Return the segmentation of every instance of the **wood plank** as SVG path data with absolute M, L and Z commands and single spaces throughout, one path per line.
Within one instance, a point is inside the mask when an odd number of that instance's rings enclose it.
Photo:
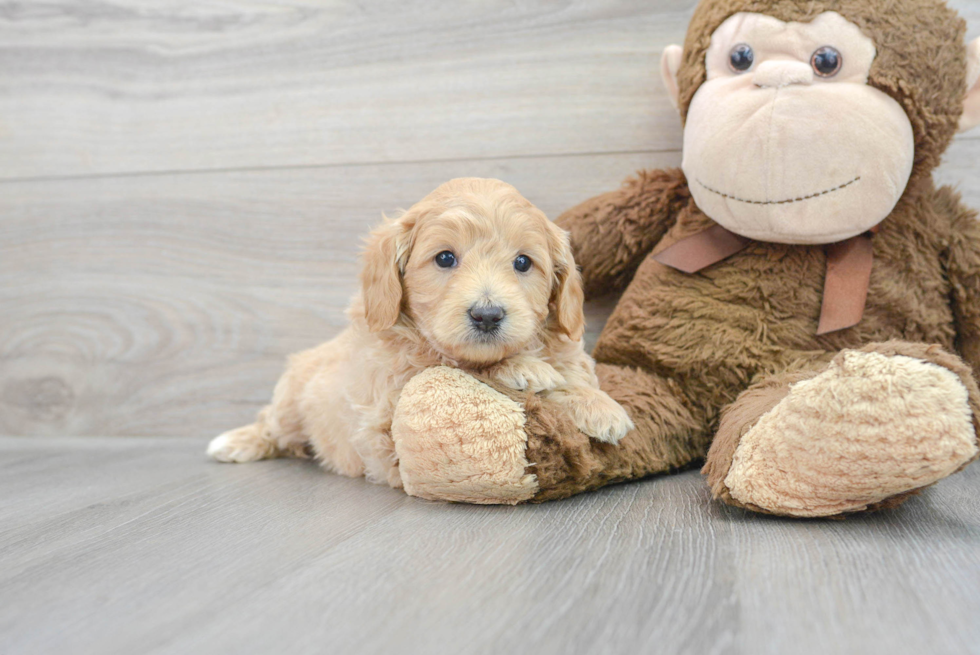
M 12 4 L 0 13 L 0 179 L 161 171 L 232 169 L 585 153 L 677 150 L 680 145 L 680 125 L 659 80 L 659 56 L 666 44 L 682 42 L 695 0 L 660 0 L 656 2 L 535 0 L 517 3 L 502 0 L 451 4 L 389 0 L 370 2 L 293 0 L 273 4 L 251 0 L 216 3 L 138 3 L 125 0 L 65 0 L 54 3 Z M 970 22 L 970 35 L 980 34 L 980 1 L 960 0 L 953 3 Z
M 7 653 L 316 653 L 325 652 L 479 653 L 498 652 L 589 653 L 657 652 L 672 653 L 974 653 L 980 636 L 980 531 L 980 468 L 973 466 L 893 511 L 836 521 L 791 521 L 749 514 L 714 502 L 696 471 L 612 488 L 541 506 L 481 507 L 424 502 L 383 487 L 324 473 L 308 462 L 279 461 L 227 466 L 205 460 L 202 439 L 5 439 L 0 440 L 0 562 L 0 623 L 0 651 Z
M 355 289 L 360 236 L 386 212 L 407 206 L 449 177 L 464 174 L 499 177 L 514 183 L 550 216 L 616 184 L 637 168 L 677 164 L 679 153 L 656 155 L 616 155 L 328 168 L 307 170 L 147 176 L 104 179 L 6 183 L 0 203 L 0 316 L 0 435 L 208 435 L 248 421 L 266 401 L 286 355 L 333 337 L 345 324 L 343 312 Z M 960 139 L 949 152 L 939 179 L 959 183 L 967 203 L 980 208 L 980 141 Z M 593 344 L 614 301 L 590 303 L 588 343 Z
M 245 168 L 672 149 L 679 147 L 678 121 L 655 74 L 663 45 L 682 39 L 693 0 L 667 0 L 639 5 L 623 0 L 601 2 L 537 0 L 515 3 L 502 0 L 474 3 L 309 1 L 144 4 L 118 0 L 13 5 L 0 18 L 0 178 L 86 175 L 131 172 Z
M 0 434 L 207 435 L 248 421 L 269 397 L 286 355 L 332 337 L 346 324 L 343 312 L 356 289 L 357 259 L 361 236 L 386 213 L 412 204 L 445 180 L 458 175 L 494 176 L 513 182 L 551 216 L 587 197 L 614 187 L 637 167 L 675 165 L 678 154 L 542 158 L 405 165 L 338 167 L 320 169 L 6 183 L 0 202 L 0 378 Z M 589 334 L 593 340 L 602 321 Z
M 980 146 L 974 140 L 961 137 L 955 140 L 944 156 L 942 164 L 934 174 L 934 178 L 937 184 L 952 186 L 961 193 L 963 204 L 980 211 Z

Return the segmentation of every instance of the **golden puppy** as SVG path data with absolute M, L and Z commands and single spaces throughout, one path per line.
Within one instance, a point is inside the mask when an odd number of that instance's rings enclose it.
M 275 389 L 271 404 L 261 411 L 256 423 L 223 434 L 209 443 L 208 454 L 221 461 L 245 462 L 284 455 L 305 456 L 308 445 L 324 467 L 342 474 L 402 487 L 390 429 L 395 406 L 403 386 L 420 370 L 441 364 L 486 373 L 507 386 L 541 392 L 566 405 L 582 430 L 597 439 L 615 444 L 633 426 L 627 413 L 598 387 L 593 360 L 584 352 L 581 338 L 584 328 L 581 285 L 565 233 L 509 185 L 496 180 L 467 178 L 448 181 L 397 219 L 379 226 L 369 237 L 361 277 L 362 289 L 348 311 L 351 325 L 332 341 L 292 356 Z

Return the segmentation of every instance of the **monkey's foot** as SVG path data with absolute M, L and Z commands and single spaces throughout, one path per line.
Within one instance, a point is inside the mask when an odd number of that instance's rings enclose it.
M 747 391 L 726 412 L 719 430 L 720 442 L 738 440 L 722 483 L 717 451 L 709 454 L 706 472 L 715 477 L 714 492 L 730 503 L 770 513 L 803 517 L 829 516 L 872 508 L 896 505 L 910 495 L 955 472 L 977 457 L 978 447 L 970 395 L 977 387 L 958 359 L 935 348 L 928 351 L 939 361 L 949 358 L 949 367 L 928 360 L 893 353 L 927 348 L 916 344 L 909 348 L 895 347 L 894 342 L 876 351 L 842 351 L 825 370 L 783 389 L 770 385 L 771 403 L 760 402 L 762 388 Z M 765 413 L 751 417 L 752 412 L 741 411 L 740 405 L 753 404 Z
M 405 493 L 428 499 L 484 504 L 515 504 L 530 499 L 539 490 L 535 476 L 527 472 L 525 421 L 524 406 L 462 371 L 447 367 L 434 367 L 418 374 L 403 388 L 391 428 Z

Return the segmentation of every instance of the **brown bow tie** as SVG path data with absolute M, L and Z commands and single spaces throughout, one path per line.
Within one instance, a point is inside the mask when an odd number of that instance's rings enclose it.
M 817 334 L 821 335 L 852 327 L 861 321 L 867 297 L 873 260 L 872 233 L 878 229 L 874 228 L 869 232 L 825 246 L 827 262 L 823 299 Z M 717 224 L 708 229 L 680 240 L 654 256 L 657 262 L 687 273 L 694 273 L 731 256 L 747 247 L 753 241 L 734 233 Z

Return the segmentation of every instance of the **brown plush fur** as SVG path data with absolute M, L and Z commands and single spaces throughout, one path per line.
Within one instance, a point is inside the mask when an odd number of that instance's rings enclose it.
M 636 426 L 615 446 L 592 439 L 576 428 L 574 404 L 560 405 L 554 396 L 515 391 L 486 375 L 460 378 L 456 371 L 424 371 L 407 402 L 398 404 L 406 429 L 394 436 L 404 451 L 432 461 L 431 470 L 406 462 L 418 496 L 477 502 L 536 502 L 560 498 L 606 485 L 688 467 L 701 460 L 713 494 L 725 502 L 763 512 L 815 518 L 893 506 L 980 456 L 980 392 L 973 376 L 980 371 L 980 224 L 950 188 L 935 188 L 930 175 L 959 122 L 966 79 L 964 23 L 937 0 L 805 0 L 703 0 L 695 13 L 677 77 L 682 116 L 705 78 L 704 53 L 716 28 L 735 12 L 761 12 L 785 21 L 810 21 L 823 11 L 837 11 L 873 39 L 877 52 L 867 80 L 906 110 L 915 144 L 912 172 L 900 198 L 873 236 L 873 261 L 863 319 L 852 328 L 817 335 L 828 262 L 824 245 L 789 245 L 752 241 L 738 253 L 690 275 L 658 263 L 654 256 L 680 241 L 716 225 L 697 205 L 681 170 L 642 171 L 619 189 L 584 202 L 557 220 L 568 232 L 587 296 L 623 292 L 597 344 L 595 373 L 603 389 L 628 412 Z M 460 427 L 454 403 L 472 397 L 468 406 L 494 408 Z M 522 413 L 525 441 L 499 437 L 512 434 L 515 413 Z M 490 448 L 508 463 L 502 470 L 493 459 L 468 455 Z M 441 461 L 442 444 L 467 454 Z M 494 495 L 497 487 L 519 490 Z
M 823 247 L 755 243 L 741 253 L 692 277 L 637 254 L 643 250 L 641 234 L 668 232 L 652 253 L 711 224 L 684 193 L 684 206 L 675 217 L 667 210 L 649 212 L 645 226 L 636 207 L 667 208 L 660 194 L 681 184 L 684 175 L 677 170 L 642 173 L 603 203 L 591 200 L 561 216 L 557 222 L 572 232 L 577 261 L 582 264 L 585 286 L 593 293 L 619 286 L 632 260 L 643 261 L 600 337 L 595 353 L 602 388 L 628 409 L 637 426 L 614 450 L 559 429 L 561 422 L 529 403 L 529 414 L 543 429 L 529 425 L 528 461 L 537 462 L 541 500 L 562 497 L 614 482 L 669 471 L 705 457 L 722 410 L 757 417 L 781 398 L 791 383 L 811 376 L 843 349 L 890 341 L 906 342 L 905 350 L 917 351 L 932 343 L 963 354 L 975 372 L 980 370 L 980 339 L 977 295 L 980 290 L 980 225 L 949 188 L 935 189 L 928 177 L 913 184 L 875 239 L 875 262 L 864 321 L 852 329 L 817 337 L 825 262 Z M 723 481 L 738 435 L 719 434 L 717 457 L 705 468 L 717 494 L 724 499 Z M 615 257 L 592 248 L 600 232 L 623 235 Z M 943 363 L 958 373 L 967 370 L 948 354 Z M 741 392 L 753 388 L 743 397 L 747 407 L 731 406 Z M 754 399 L 764 389 L 766 398 Z
M 639 172 L 619 189 L 587 201 L 563 214 L 556 222 L 569 231 L 588 297 L 626 289 L 596 346 L 597 371 L 603 389 L 628 409 L 637 426 L 616 448 L 590 441 L 572 429 L 558 410 L 540 399 L 525 398 L 529 439 L 526 456 L 541 488 L 534 500 L 555 499 L 616 482 L 685 467 L 706 456 L 713 437 L 714 445 L 704 470 L 716 496 L 734 503 L 723 484 L 741 435 L 788 393 L 790 383 L 814 377 L 845 348 L 904 354 L 943 366 L 958 374 L 969 392 L 975 423 L 980 411 L 980 394 L 972 376 L 980 372 L 980 224 L 950 188 L 935 189 L 930 174 L 953 136 L 962 107 L 965 74 L 964 23 L 941 2 L 932 0 L 844 0 L 840 2 L 769 0 L 717 0 L 700 3 L 691 24 L 678 77 L 682 116 L 705 76 L 704 57 L 713 30 L 738 11 L 765 13 L 786 21 L 807 21 L 824 11 L 837 11 L 871 37 L 879 50 L 868 82 L 897 100 L 907 111 L 915 133 L 916 157 L 912 178 L 903 196 L 874 239 L 874 264 L 864 319 L 853 328 L 817 337 L 826 262 L 824 247 L 754 243 L 740 253 L 693 276 L 659 265 L 650 255 L 713 224 L 693 203 L 681 170 Z M 914 490 L 872 505 L 868 509 L 895 506 Z

